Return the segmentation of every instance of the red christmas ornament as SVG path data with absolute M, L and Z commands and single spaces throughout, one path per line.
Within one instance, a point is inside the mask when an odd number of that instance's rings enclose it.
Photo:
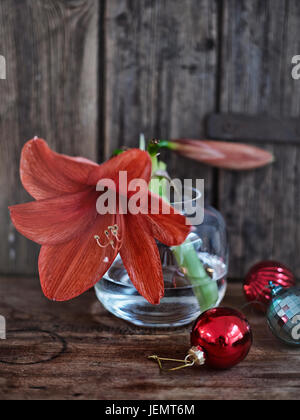
M 266 311 L 271 301 L 271 290 L 269 286 L 270 280 L 276 286 L 280 286 L 284 288 L 289 288 L 295 286 L 295 277 L 291 271 L 287 267 L 280 263 L 275 261 L 262 261 L 251 268 L 246 277 L 243 286 L 246 297 L 249 302 L 260 302 L 260 304 L 254 306 L 261 311 Z
M 214 308 L 203 313 L 196 322 L 191 333 L 191 342 L 193 347 L 189 351 L 185 360 L 172 359 L 159 357 L 155 355 L 148 358 L 156 361 L 159 365 L 160 369 L 163 370 L 162 362 L 169 361 L 183 364 L 168 371 L 173 371 L 188 367 L 205 365 L 212 368 L 219 369 L 228 369 L 240 363 L 248 354 L 252 344 L 252 334 L 250 326 L 244 315 L 234 309 L 226 308 Z
M 203 351 L 206 365 L 213 368 L 222 369 L 230 368 L 241 362 L 248 354 L 252 344 L 252 334 L 250 326 L 244 315 L 237 311 L 229 308 L 215 308 L 207 311 L 200 316 L 194 326 L 191 335 L 191 342 L 193 347 Z

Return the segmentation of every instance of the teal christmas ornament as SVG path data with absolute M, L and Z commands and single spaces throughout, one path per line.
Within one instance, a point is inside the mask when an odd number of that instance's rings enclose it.
M 276 337 L 283 342 L 290 345 L 299 346 L 300 348 L 300 287 L 295 287 L 288 289 L 286 289 L 280 286 L 276 286 L 270 281 L 270 286 L 272 295 L 272 299 L 267 312 L 267 318 L 268 324 L 271 330 Z

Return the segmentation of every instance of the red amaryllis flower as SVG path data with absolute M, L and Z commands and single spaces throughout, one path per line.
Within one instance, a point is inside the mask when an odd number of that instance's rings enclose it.
M 274 158 L 271 153 L 260 148 L 244 144 L 220 141 L 206 140 L 197 140 L 183 139 L 170 142 L 169 147 L 173 150 L 186 157 L 209 165 L 226 169 L 237 170 L 248 170 L 264 166 L 273 162 Z
M 42 245 L 39 260 L 39 270 L 42 289 L 47 298 L 63 302 L 74 298 L 91 288 L 99 281 L 110 267 L 119 252 L 130 277 L 137 290 L 152 304 L 158 304 L 164 293 L 164 287 L 161 263 L 155 239 L 169 246 L 181 245 L 190 231 L 185 218 L 170 207 L 170 214 L 162 214 L 162 205 L 167 206 L 158 196 L 154 196 L 148 191 L 149 196 L 159 210 L 159 214 L 114 214 L 98 215 L 95 204 L 101 193 L 96 191 L 96 185 L 100 179 L 118 180 L 119 171 L 127 171 L 128 182 L 134 179 L 142 179 L 149 183 L 151 176 L 151 160 L 148 153 L 135 149 L 125 152 L 101 165 L 82 158 L 73 158 L 52 152 L 46 142 L 36 138 L 25 145 L 22 152 L 20 172 L 22 184 L 36 201 L 29 203 L 10 207 L 11 218 L 17 230 L 28 238 Z

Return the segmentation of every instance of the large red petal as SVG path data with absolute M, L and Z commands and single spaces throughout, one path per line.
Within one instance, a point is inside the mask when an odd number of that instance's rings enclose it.
M 149 192 L 149 214 L 144 216 L 147 220 L 151 228 L 153 236 L 162 243 L 168 246 L 174 246 L 181 245 L 186 239 L 191 230 L 191 226 L 187 224 L 187 219 L 164 201 L 157 195 Z M 159 214 L 152 214 L 150 203 L 154 204 L 153 209 L 159 210 Z M 164 215 L 162 210 L 164 208 Z
M 98 165 L 84 158 L 73 158 L 53 152 L 44 140 L 36 138 L 26 143 L 23 149 L 21 158 L 20 171 L 21 180 L 25 189 L 28 191 L 31 196 L 38 200 L 46 199 L 69 193 L 75 193 L 84 189 L 89 175 Z
M 95 285 L 100 280 L 110 267 L 119 252 L 120 243 L 115 242 L 115 250 L 110 246 L 101 249 L 97 244 L 95 239 L 95 235 L 100 235 L 103 245 L 105 241 L 103 233 L 109 226 L 116 224 L 120 227 L 120 236 L 121 232 L 122 221 L 119 216 L 111 215 L 104 216 L 98 216 L 93 226 L 80 237 L 78 237 L 67 243 L 56 246 L 43 246 L 39 258 L 39 270 L 42 289 L 46 297 L 52 300 L 61 301 L 66 301 L 74 298 L 80 295 Z
M 159 304 L 160 300 L 164 295 L 164 283 L 161 262 L 157 246 L 150 229 L 147 223 L 140 214 L 139 216 L 125 215 L 125 221 L 123 243 L 120 252 L 124 265 L 134 286 L 140 294 L 152 304 Z
M 87 229 L 95 220 L 97 216 L 96 205 L 97 194 L 90 187 L 86 191 L 73 194 L 69 194 L 55 198 L 46 200 L 42 200 L 10 207 L 11 218 L 17 230 L 23 235 L 29 239 L 42 245 L 52 245 L 67 242 Z
M 131 149 L 107 161 L 101 165 L 94 169 L 90 176 L 88 181 L 89 185 L 96 185 L 100 180 L 105 178 L 108 179 L 118 180 L 119 172 L 122 171 L 127 172 L 127 176 L 128 182 L 134 179 L 142 179 L 149 183 L 151 178 L 152 170 L 152 165 L 150 156 L 148 153 L 138 149 Z

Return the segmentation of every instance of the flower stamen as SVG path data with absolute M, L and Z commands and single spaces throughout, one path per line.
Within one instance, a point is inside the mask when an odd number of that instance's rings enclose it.
M 121 242 L 121 238 L 120 240 L 118 233 L 119 232 L 119 228 L 118 225 L 113 225 L 115 226 L 110 226 L 109 225 L 108 230 L 110 230 L 111 234 L 116 238 L 118 242 Z
M 101 243 L 100 238 L 98 235 L 95 235 L 94 238 L 96 240 L 97 244 L 100 248 L 106 248 L 110 246 L 111 246 L 113 250 L 116 250 L 116 245 L 115 241 L 120 242 L 121 242 L 121 240 L 118 235 L 119 229 L 118 225 L 113 225 L 115 226 L 108 226 L 108 227 L 104 232 L 105 237 L 106 235 L 107 242 L 104 244 Z

